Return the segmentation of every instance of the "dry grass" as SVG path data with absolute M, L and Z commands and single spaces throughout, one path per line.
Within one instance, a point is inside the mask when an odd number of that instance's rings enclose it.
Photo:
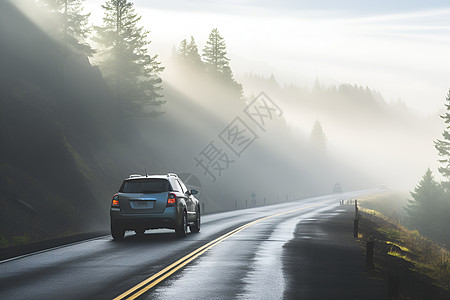
M 387 216 L 372 209 L 368 209 L 360 208 L 363 218 L 368 218 L 375 222 L 378 227 L 374 229 L 378 232 L 375 238 L 387 248 L 387 254 L 405 260 L 413 265 L 412 271 L 420 273 L 433 279 L 437 285 L 443 288 L 448 292 L 450 291 L 450 269 L 449 262 L 450 254 L 448 250 L 440 245 L 420 235 L 418 231 L 414 230 L 410 230 L 403 226 L 398 219 L 393 219 L 392 215 Z

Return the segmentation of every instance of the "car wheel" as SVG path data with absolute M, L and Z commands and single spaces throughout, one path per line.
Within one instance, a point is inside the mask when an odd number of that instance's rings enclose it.
M 176 232 L 177 236 L 182 237 L 186 236 L 187 234 L 187 216 L 186 212 L 183 212 L 182 221 L 180 225 L 176 228 Z
M 196 220 L 193 224 L 189 226 L 191 232 L 196 233 L 198 233 L 200 231 L 201 221 L 200 215 L 200 211 L 201 210 L 197 209 L 196 216 Z
M 111 234 L 114 240 L 118 241 L 123 240 L 125 232 L 125 231 L 122 227 L 117 225 L 111 224 Z

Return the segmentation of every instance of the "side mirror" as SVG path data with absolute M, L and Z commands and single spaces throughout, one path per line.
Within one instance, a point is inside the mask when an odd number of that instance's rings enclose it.
M 195 195 L 198 194 L 198 190 L 194 189 L 193 189 L 189 192 L 191 195 Z

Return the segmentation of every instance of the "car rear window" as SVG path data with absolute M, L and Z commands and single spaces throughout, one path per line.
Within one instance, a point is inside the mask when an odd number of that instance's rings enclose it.
M 169 182 L 165 179 L 145 178 L 140 178 L 142 179 L 125 180 L 120 188 L 119 192 L 126 193 L 157 193 L 168 192 L 170 188 Z

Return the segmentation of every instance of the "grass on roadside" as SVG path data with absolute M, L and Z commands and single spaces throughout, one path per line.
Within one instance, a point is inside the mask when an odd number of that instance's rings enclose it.
M 414 265 L 411 269 L 413 271 L 429 277 L 433 279 L 435 284 L 443 288 L 448 292 L 450 291 L 450 267 L 449 262 L 450 254 L 447 249 L 425 237 L 421 236 L 417 230 L 410 230 L 400 224 L 399 219 L 394 219 L 372 209 L 360 208 L 363 218 L 368 218 L 375 222 L 378 227 L 374 228 L 378 234 L 374 237 L 365 236 L 364 238 L 376 238 L 387 250 L 387 255 L 399 258 Z

